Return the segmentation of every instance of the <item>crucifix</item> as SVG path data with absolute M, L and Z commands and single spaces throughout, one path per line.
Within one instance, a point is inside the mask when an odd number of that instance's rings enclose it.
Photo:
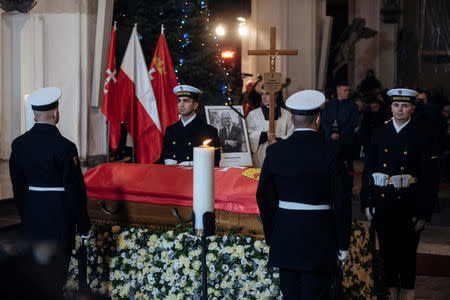
M 276 57 L 279 55 L 298 55 L 298 50 L 284 50 L 276 49 L 276 27 L 270 27 L 270 49 L 266 50 L 248 50 L 248 55 L 269 55 L 269 59 L 270 72 L 264 74 L 264 86 L 265 90 L 269 91 L 270 95 L 269 120 L 269 132 L 273 134 L 275 133 L 274 111 L 275 111 L 275 101 L 274 94 L 281 89 L 281 73 L 275 72 L 275 67 Z

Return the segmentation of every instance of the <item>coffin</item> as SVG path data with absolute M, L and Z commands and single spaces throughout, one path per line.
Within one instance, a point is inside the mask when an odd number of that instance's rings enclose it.
M 87 190 L 89 215 L 92 221 L 104 223 L 130 224 L 144 226 L 171 226 L 182 223 L 182 219 L 188 219 L 192 213 L 193 173 L 192 167 L 186 166 L 173 166 L 146 164 L 109 163 L 100 165 L 90 170 L 84 174 Z M 215 210 L 217 227 L 225 229 L 238 229 L 245 233 L 262 235 L 263 231 L 255 196 L 259 177 L 260 169 L 236 167 L 214 168 L 215 182 Z M 174 210 L 178 213 L 178 218 Z

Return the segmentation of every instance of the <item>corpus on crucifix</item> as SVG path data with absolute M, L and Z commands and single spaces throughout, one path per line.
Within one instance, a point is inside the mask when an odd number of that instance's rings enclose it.
M 270 70 L 268 73 L 264 73 L 264 84 L 265 90 L 269 91 L 270 95 L 269 120 L 269 133 L 275 133 L 274 110 L 275 112 L 275 101 L 274 94 L 281 89 L 281 73 L 275 72 L 275 67 L 276 57 L 280 55 L 298 55 L 298 50 L 286 50 L 276 49 L 276 27 L 270 27 L 270 49 L 264 50 L 248 50 L 248 55 L 269 55 L 269 62 Z

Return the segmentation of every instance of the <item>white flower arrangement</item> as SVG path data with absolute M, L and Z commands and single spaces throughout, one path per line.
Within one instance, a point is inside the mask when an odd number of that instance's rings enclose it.
M 128 227 L 93 225 L 93 233 L 88 244 L 87 274 L 89 286 L 93 291 L 108 294 L 114 299 L 201 299 L 201 240 L 181 229 L 158 232 L 153 230 Z M 229 235 L 208 237 L 208 249 L 206 258 L 208 271 L 208 291 L 209 299 L 280 299 L 280 294 L 278 269 L 267 266 L 269 248 L 265 242 L 249 236 Z M 367 251 L 367 238 L 363 233 L 352 237 L 352 247 L 357 247 L 350 250 L 350 259 L 344 270 L 344 287 L 349 289 L 346 294 L 349 299 L 355 296 L 367 299 L 374 297 L 371 263 L 360 263 L 370 261 L 371 257 L 359 259 L 357 264 L 351 263 L 357 259 L 358 252 Z M 77 289 L 78 259 L 78 252 L 74 249 L 69 270 L 69 279 L 66 287 L 69 292 Z M 81 241 L 77 236 L 77 250 Z M 355 229 L 361 231 L 361 226 Z

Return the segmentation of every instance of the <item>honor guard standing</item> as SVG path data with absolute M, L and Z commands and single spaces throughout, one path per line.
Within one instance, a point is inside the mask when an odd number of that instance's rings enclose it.
M 40 88 L 29 95 L 27 99 L 34 113 L 36 124 L 27 132 L 15 139 L 12 144 L 12 153 L 9 161 L 10 169 L 10 177 L 12 182 L 14 198 L 20 216 L 22 221 L 24 238 L 33 244 L 39 244 L 45 241 L 57 247 L 64 257 L 64 263 L 60 265 L 58 280 L 55 284 L 61 292 L 67 275 L 71 252 L 75 243 L 75 235 L 76 231 L 86 238 L 90 228 L 86 203 L 87 199 L 85 184 L 75 144 L 62 136 L 56 126 L 59 120 L 58 100 L 61 96 L 61 91 L 56 87 Z
M 409 89 L 392 89 L 388 93 L 392 100 L 391 109 L 394 118 L 377 129 L 374 133 L 365 162 L 361 192 L 361 208 L 368 218 L 373 224 L 378 236 L 380 251 L 384 261 L 384 281 L 389 290 L 389 299 L 414 299 L 414 291 L 416 268 L 416 252 L 425 221 L 431 219 L 433 199 L 437 192 L 433 176 L 438 170 L 437 156 L 435 152 L 439 150 L 437 143 L 424 126 L 411 119 L 417 92 Z
M 330 286 L 332 275 L 337 269 L 338 257 L 341 261 L 345 259 L 349 246 L 351 223 L 351 203 L 345 192 L 344 183 L 346 169 L 342 158 L 321 137 L 317 130 L 320 124 L 320 107 L 325 101 L 324 94 L 313 90 L 305 90 L 294 94 L 287 99 L 286 106 L 290 109 L 295 130 L 289 138 L 277 142 L 267 148 L 267 154 L 263 164 L 257 191 L 257 201 L 263 225 L 266 242 L 270 247 L 269 265 L 280 269 L 280 281 L 283 299 L 318 299 L 326 294 Z
M 220 154 L 218 132 L 216 128 L 209 125 L 196 115 L 195 111 L 198 106 L 198 96 L 203 93 L 197 88 L 187 85 L 177 85 L 173 91 L 177 95 L 178 103 L 178 108 L 180 116 L 180 120 L 166 128 L 161 155 L 159 159 L 154 163 L 170 165 L 178 164 L 185 165 L 192 165 L 193 161 L 193 148 L 198 146 L 208 139 L 212 140 L 209 145 L 217 148 L 215 152 L 215 165 L 218 166 L 220 161 Z

